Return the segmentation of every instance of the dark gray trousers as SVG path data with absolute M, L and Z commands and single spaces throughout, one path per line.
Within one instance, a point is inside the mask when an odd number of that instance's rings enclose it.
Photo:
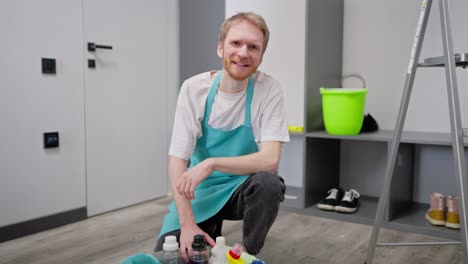
M 285 189 L 286 189 L 283 178 L 275 174 L 267 172 L 258 172 L 248 177 L 248 179 L 238 187 L 226 204 L 216 215 L 197 225 L 214 239 L 221 234 L 223 220 L 244 220 L 243 227 L 243 244 L 249 254 L 255 255 L 259 253 L 263 246 L 268 232 L 276 218 L 278 213 L 280 204 L 284 199 Z M 180 229 L 163 234 L 158 240 L 154 251 L 160 251 L 164 242 L 165 237 L 169 235 L 176 236 L 178 242 L 181 233 Z

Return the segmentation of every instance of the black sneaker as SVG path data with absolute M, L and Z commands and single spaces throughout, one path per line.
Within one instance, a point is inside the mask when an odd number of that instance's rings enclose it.
M 345 193 L 342 199 L 335 207 L 335 211 L 345 213 L 352 213 L 356 212 L 359 206 L 359 202 L 358 197 L 359 199 L 360 195 L 357 191 L 353 189 L 348 189 Z
M 342 198 L 344 193 L 344 190 L 340 188 L 334 188 L 332 189 L 331 189 L 327 192 L 328 196 L 324 199 L 322 201 L 318 202 L 318 208 L 322 210 L 333 211 L 335 210 L 335 207 L 339 202 Z

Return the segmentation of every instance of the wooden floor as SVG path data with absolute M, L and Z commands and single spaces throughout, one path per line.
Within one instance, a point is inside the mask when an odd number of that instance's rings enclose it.
M 93 263 L 97 264 L 120 263 L 125 257 L 141 252 L 151 252 L 154 246 L 156 236 L 167 208 L 168 198 L 163 198 L 94 217 L 80 222 L 0 244 L 0 263 L 17 264 L 58 264 Z M 281 209 L 278 217 L 269 234 L 263 250 L 258 256 L 269 264 L 285 264 L 346 263 L 353 264 L 364 263 L 371 231 L 372 227 L 299 214 Z M 462 263 L 462 252 L 460 246 L 432 246 L 428 247 L 391 247 L 377 248 L 374 263 L 397 264 L 408 263 L 415 264 L 444 263 L 442 264 Z M 387 230 L 383 229 L 380 234 L 380 241 L 393 242 L 412 241 L 433 241 L 437 239 L 430 237 Z M 242 222 L 226 222 L 222 232 L 230 246 L 241 239 Z

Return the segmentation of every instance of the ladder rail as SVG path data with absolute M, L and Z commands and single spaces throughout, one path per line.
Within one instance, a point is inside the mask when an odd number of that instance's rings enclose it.
M 397 118 L 396 128 L 393 134 L 391 150 L 387 163 L 386 171 L 383 190 L 380 195 L 376 214 L 373 227 L 366 259 L 366 263 L 371 264 L 374 254 L 376 245 L 386 206 L 388 203 L 390 187 L 400 143 L 402 132 L 411 94 L 421 50 L 422 44 L 426 30 L 429 16 L 432 5 L 432 0 L 423 0 L 415 37 L 412 49 L 402 98 Z
M 455 59 L 454 57 L 452 35 L 450 23 L 448 5 L 447 0 L 440 0 L 440 15 L 444 56 L 446 60 L 445 68 L 450 119 L 452 142 L 452 147 L 455 170 L 455 174 L 460 200 L 459 206 L 461 206 L 460 214 L 461 234 L 461 239 L 463 247 L 464 258 L 464 262 L 468 264 L 467 232 L 466 213 L 467 196 L 466 198 L 464 191 L 466 189 L 466 182 L 464 178 L 466 174 L 465 155 L 464 150 L 463 137 L 458 91 L 458 87 L 455 67 Z

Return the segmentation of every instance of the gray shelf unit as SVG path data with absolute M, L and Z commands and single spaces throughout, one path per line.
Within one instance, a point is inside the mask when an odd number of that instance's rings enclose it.
M 304 53 L 305 65 L 289 65 L 288 70 L 293 71 L 300 71 L 305 73 L 304 80 L 304 93 L 294 94 L 289 94 L 290 98 L 295 96 L 299 100 L 304 100 L 304 125 L 305 131 L 315 131 L 323 129 L 322 105 L 319 87 L 341 87 L 342 71 L 344 0 L 328 0 L 326 1 L 306 1 L 305 20 L 305 48 Z M 286 197 L 282 207 L 302 209 L 308 206 L 307 202 L 311 200 L 310 192 L 303 192 L 315 187 L 310 184 L 305 175 L 306 171 L 305 166 L 306 137 L 304 133 L 290 133 L 291 142 L 283 145 L 282 155 L 279 168 L 279 174 L 284 177 L 287 186 Z M 287 42 L 281 42 L 286 51 L 291 45 Z M 270 54 L 270 56 L 282 56 L 282 54 Z M 286 85 L 288 80 L 279 80 Z M 288 92 L 288 86 L 284 86 L 284 91 Z M 326 153 L 317 158 L 323 158 Z M 302 29 L 302 24 L 297 26 Z
M 304 176 L 302 187 L 288 187 L 286 192 L 287 198 L 283 206 L 292 210 L 315 216 L 370 225 L 373 223 L 382 186 L 388 157 L 390 154 L 393 131 L 387 130 L 383 130 L 373 133 L 365 133 L 355 136 L 340 136 L 330 135 L 323 131 L 293 135 L 304 139 Z M 432 226 L 424 218 L 425 212 L 429 206 L 429 194 L 433 191 L 443 192 L 447 194 L 457 195 L 452 157 L 450 133 L 403 132 L 390 192 L 390 199 L 385 214 L 385 227 L 451 239 L 460 239 L 460 232 L 449 228 Z M 319 210 L 315 204 L 323 198 L 328 190 L 339 186 L 346 188 L 353 188 L 361 193 L 360 206 L 359 210 L 353 214 L 344 214 Z M 464 137 L 465 153 L 468 145 L 468 138 Z M 446 177 L 440 177 L 441 172 Z M 296 199 L 287 199 L 292 197 Z

